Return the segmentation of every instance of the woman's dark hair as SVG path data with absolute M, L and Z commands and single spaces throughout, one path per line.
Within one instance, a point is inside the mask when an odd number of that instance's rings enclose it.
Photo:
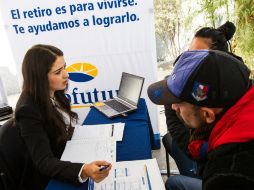
M 243 62 L 243 60 L 241 57 L 234 54 L 232 52 L 229 52 L 228 47 L 230 47 L 230 51 L 231 51 L 231 48 L 229 40 L 232 38 L 236 30 L 236 29 L 235 25 L 231 22 L 227 21 L 227 22 L 216 29 L 212 27 L 204 27 L 200 29 L 195 33 L 194 37 L 199 37 L 209 39 L 211 40 L 211 44 L 209 44 L 209 49 L 214 50 L 218 50 L 226 52 L 233 56 L 239 60 Z M 177 62 L 181 55 L 181 53 L 176 59 L 173 65 Z
M 50 45 L 46 45 L 38 44 L 29 49 L 25 55 L 22 66 L 23 82 L 23 93 L 31 96 L 35 103 L 37 104 L 47 123 L 50 123 L 50 126 L 45 126 L 47 133 L 53 137 L 60 137 L 57 139 L 52 139 L 58 143 L 62 143 L 67 140 L 68 136 L 66 133 L 66 125 L 62 116 L 53 106 L 50 98 L 49 87 L 48 74 L 53 64 L 56 60 L 58 56 L 63 56 L 63 52 L 59 49 L 55 47 Z M 70 116 L 71 120 L 77 120 L 78 117 L 76 113 L 71 111 L 70 103 L 64 93 L 64 90 L 60 90 L 55 92 L 55 98 L 59 105 L 61 110 L 63 110 Z
M 227 21 L 227 22 L 216 29 L 211 27 L 204 27 L 197 31 L 194 37 L 198 37 L 207 38 L 211 39 L 212 43 L 211 44 L 210 49 L 219 50 L 228 52 L 228 44 L 231 49 L 229 41 L 233 36 L 236 30 L 236 29 L 235 25 L 231 22 Z

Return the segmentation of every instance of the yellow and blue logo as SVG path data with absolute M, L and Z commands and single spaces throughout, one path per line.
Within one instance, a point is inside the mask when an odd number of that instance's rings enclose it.
M 85 90 L 85 91 L 74 85 L 74 86 L 71 90 L 71 88 L 68 89 L 68 93 L 65 94 L 70 101 L 71 103 L 71 107 L 74 108 L 84 108 L 89 107 L 93 104 L 97 102 L 103 101 L 107 99 L 110 99 L 114 97 L 114 94 L 117 94 L 117 90 L 98 90 L 95 88 L 90 91 Z M 89 63 L 79 62 L 78 63 L 74 63 L 70 65 L 66 68 L 66 70 L 69 74 L 69 79 L 74 82 L 87 82 L 93 80 L 98 74 L 98 69 L 93 65 Z
M 93 80 L 98 74 L 98 70 L 94 65 L 87 63 L 74 63 L 66 68 L 66 69 L 69 74 L 69 78 L 71 81 L 78 82 L 87 82 Z

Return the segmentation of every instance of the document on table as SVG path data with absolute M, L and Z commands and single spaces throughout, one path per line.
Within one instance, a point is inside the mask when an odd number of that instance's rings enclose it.
M 125 123 L 113 123 L 111 124 L 90 125 L 86 125 L 80 126 L 76 125 L 73 133 L 72 140 L 89 139 L 104 138 L 109 139 L 107 138 L 111 138 L 117 141 L 122 141 Z
M 83 140 L 67 141 L 65 148 L 65 149 L 62 155 L 61 160 L 66 161 L 70 161 L 76 163 L 89 163 L 93 161 L 100 160 L 105 160 L 111 163 L 116 162 L 116 141 L 111 140 L 101 139 L 102 140 L 96 139 L 98 140 Z
M 106 179 L 99 183 L 95 183 L 89 178 L 89 190 L 159 190 L 163 190 L 165 189 L 164 185 L 159 169 L 156 159 L 148 159 L 150 160 L 127 161 L 114 163 L 109 175 Z

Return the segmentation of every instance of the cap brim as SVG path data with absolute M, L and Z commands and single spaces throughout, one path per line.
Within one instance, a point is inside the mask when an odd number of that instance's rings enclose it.
M 147 92 L 150 99 L 153 103 L 160 105 L 164 105 L 176 103 L 182 102 L 181 100 L 172 94 L 167 86 L 167 79 L 151 84 L 148 88 Z

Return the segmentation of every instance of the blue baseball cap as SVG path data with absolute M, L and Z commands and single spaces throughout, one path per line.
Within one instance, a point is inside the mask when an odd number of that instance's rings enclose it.
M 250 81 L 249 79 L 250 71 L 246 65 L 241 61 L 229 54 L 224 52 L 213 50 L 196 50 L 194 51 L 186 51 L 178 59 L 172 72 L 167 79 L 151 84 L 148 88 L 148 96 L 152 102 L 159 105 L 163 105 L 182 102 L 182 101 L 190 103 L 195 105 L 209 107 L 225 107 L 233 105 L 250 87 Z

